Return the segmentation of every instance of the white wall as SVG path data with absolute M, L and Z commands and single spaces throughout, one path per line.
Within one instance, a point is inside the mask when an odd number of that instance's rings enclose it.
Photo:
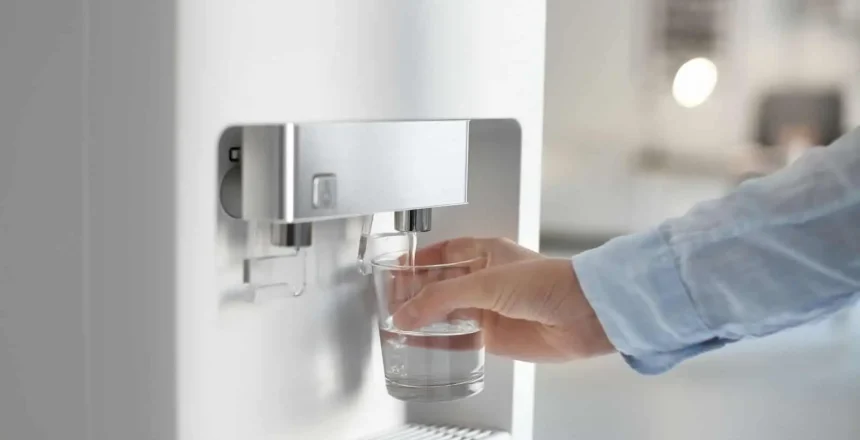
M 684 212 L 694 201 L 719 195 L 724 189 L 723 182 L 705 178 L 693 186 L 702 192 L 691 193 L 686 180 L 671 176 L 644 176 L 636 174 L 633 153 L 649 142 L 664 147 L 701 148 L 738 145 L 743 136 L 736 114 L 721 111 L 738 99 L 727 86 L 721 85 L 710 102 L 692 112 L 679 108 L 668 95 L 655 95 L 645 87 L 645 20 L 642 3 L 632 0 L 611 0 L 598 2 L 548 1 L 544 169 L 542 212 L 542 229 L 546 235 L 615 234 L 644 228 L 665 216 Z M 676 196 L 672 209 L 667 209 L 653 200 Z M 651 191 L 656 186 L 661 187 L 659 192 Z
M 636 146 L 641 138 L 637 94 L 630 76 L 634 70 L 631 43 L 635 30 L 634 0 L 578 1 L 555 0 L 547 2 L 547 60 L 545 92 L 542 229 L 551 231 L 578 228 L 612 231 L 627 229 L 629 213 L 625 207 L 630 183 L 624 166 L 626 151 Z M 593 203 L 597 200 L 618 201 L 614 203 Z
M 544 170 L 542 214 L 542 230 L 549 235 L 592 233 L 612 234 L 641 229 L 662 218 L 682 212 L 698 200 L 715 197 L 726 189 L 726 181 L 716 177 L 698 178 L 693 186 L 701 190 L 693 194 L 686 178 L 639 175 L 633 167 L 631 153 L 648 144 L 673 151 L 714 156 L 737 154 L 749 148 L 757 95 L 762 91 L 779 86 L 833 85 L 847 89 L 860 72 L 856 47 L 815 25 L 789 34 L 782 31 L 771 7 L 778 1 L 737 2 L 731 12 L 726 49 L 715 60 L 720 70 L 720 79 L 712 98 L 696 109 L 680 108 L 670 96 L 668 85 L 664 89 L 644 88 L 646 19 L 642 3 L 632 0 L 582 1 L 552 0 L 548 3 Z M 641 202 L 642 198 L 652 201 L 673 200 L 671 207 Z M 655 185 L 660 181 L 658 194 L 647 189 Z
M 85 298 L 83 268 L 85 206 L 84 202 L 83 147 L 83 9 L 81 2 L 55 1 L 4 0 L 0 5 L 0 439 L 84 439 L 86 434 L 85 323 L 81 314 Z
M 692 112 L 679 108 L 666 96 L 651 96 L 637 87 L 637 20 L 634 0 L 583 1 L 549 0 L 548 22 L 543 214 L 543 231 L 550 234 L 619 233 L 641 228 L 682 212 L 699 200 L 720 195 L 727 186 L 717 178 L 635 173 L 630 153 L 647 142 L 693 155 L 743 149 L 750 132 L 750 105 L 757 91 L 780 85 L 853 84 L 850 122 L 856 124 L 860 97 L 859 51 L 814 28 L 785 41 L 764 2 L 737 2 L 730 52 L 736 63 L 725 68 L 723 78 L 711 101 Z M 594 439 L 730 439 L 797 440 L 812 438 L 843 440 L 860 438 L 860 362 L 860 312 L 855 308 L 822 323 L 756 341 L 744 342 L 688 362 L 668 374 L 656 377 L 638 376 L 616 355 L 582 363 L 538 366 L 536 390 L 535 438 L 543 440 Z M 557 256 L 570 256 L 566 249 Z

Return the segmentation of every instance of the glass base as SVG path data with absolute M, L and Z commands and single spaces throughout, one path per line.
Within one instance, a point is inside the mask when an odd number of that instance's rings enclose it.
M 484 377 L 482 376 L 466 382 L 442 385 L 426 386 L 421 386 L 405 385 L 386 378 L 386 384 L 389 395 L 401 401 L 414 402 L 443 402 L 464 399 L 476 395 L 482 391 L 484 387 Z

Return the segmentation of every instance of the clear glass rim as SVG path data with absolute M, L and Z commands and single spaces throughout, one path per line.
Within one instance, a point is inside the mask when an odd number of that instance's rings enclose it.
M 370 263 L 372 267 L 377 267 L 392 270 L 427 270 L 453 268 L 466 266 L 488 258 L 487 254 L 483 254 L 469 259 L 453 262 L 428 265 L 407 265 L 388 263 L 380 260 L 398 261 L 399 257 L 393 258 L 392 255 L 402 255 L 407 252 L 404 250 L 382 254 L 372 259 Z
M 376 239 L 388 238 L 397 237 L 401 237 L 405 238 L 407 233 L 401 232 L 379 232 L 377 233 L 371 233 L 366 235 L 367 238 Z

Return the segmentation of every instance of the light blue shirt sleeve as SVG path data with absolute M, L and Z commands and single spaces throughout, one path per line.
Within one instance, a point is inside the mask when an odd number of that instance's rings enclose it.
M 760 337 L 818 319 L 850 304 L 860 296 L 860 128 L 825 148 L 814 149 L 783 170 L 766 177 L 748 181 L 723 198 L 699 204 L 686 215 L 666 221 L 652 230 L 616 239 L 573 258 L 573 265 L 587 298 L 612 343 L 635 370 L 649 375 L 664 372 L 687 358 L 748 337 Z

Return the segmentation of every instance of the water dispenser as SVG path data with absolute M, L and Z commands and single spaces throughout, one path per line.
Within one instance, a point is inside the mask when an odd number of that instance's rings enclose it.
M 538 245 L 546 4 L 525 0 L 416 1 L 262 0 L 164 0 L 141 2 L 43 0 L 0 2 L 4 71 L 0 84 L 4 154 L 0 167 L 0 309 L 0 422 L 5 438 L 185 440 L 513 438 L 531 440 L 535 366 L 486 354 L 483 391 L 466 399 L 433 403 L 405 402 L 389 396 L 375 315 L 379 315 L 371 278 L 355 269 L 362 237 L 380 232 L 417 234 L 423 244 L 466 235 L 508 237 L 530 248 Z
M 228 261 L 237 266 L 241 262 L 242 281 L 253 295 L 257 288 L 281 286 L 295 296 L 303 293 L 306 286 L 305 272 L 289 280 L 289 270 L 278 270 L 279 263 L 288 266 L 292 259 L 305 259 L 302 249 L 311 246 L 314 222 L 357 217 L 364 219 L 364 228 L 369 228 L 376 213 L 393 213 L 392 230 L 412 234 L 431 231 L 432 208 L 466 204 L 468 193 L 469 121 L 385 121 L 292 123 L 230 127 L 225 132 L 225 137 L 236 133 L 238 142 L 219 155 L 220 183 L 219 197 L 226 223 L 232 224 L 231 232 L 220 236 L 229 254 Z M 258 240 L 260 235 L 270 237 L 262 242 L 242 242 L 243 233 Z M 356 242 L 362 260 L 366 232 Z M 235 273 L 239 270 L 223 267 L 224 273 Z

